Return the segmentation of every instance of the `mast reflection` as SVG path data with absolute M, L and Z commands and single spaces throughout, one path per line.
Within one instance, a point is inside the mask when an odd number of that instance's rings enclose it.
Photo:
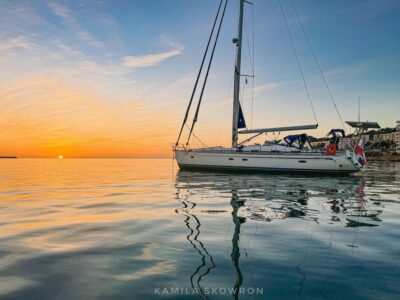
M 233 291 L 233 298 L 238 300 L 240 288 L 243 282 L 243 276 L 239 265 L 240 251 L 239 242 L 240 236 L 241 224 L 245 222 L 245 218 L 238 217 L 238 211 L 241 206 L 243 206 L 244 202 L 240 201 L 236 191 L 232 191 L 232 198 L 230 203 L 233 209 L 231 214 L 232 216 L 233 222 L 235 226 L 232 241 L 232 248 L 231 257 L 235 270 L 236 274 L 236 278 Z

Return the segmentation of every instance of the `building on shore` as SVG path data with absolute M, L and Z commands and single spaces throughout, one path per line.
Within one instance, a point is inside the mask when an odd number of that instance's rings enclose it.
M 391 133 L 375 134 L 373 140 L 377 142 L 380 141 L 392 142 L 399 143 L 400 139 L 399 131 L 395 131 Z
M 396 146 L 396 150 L 397 154 L 400 154 L 400 121 L 397 121 L 396 124 L 396 131 L 397 137 Z
M 400 121 L 396 121 L 396 128 L 392 128 L 389 132 L 379 133 L 377 133 L 373 134 L 371 139 L 374 143 L 385 142 L 390 143 L 394 146 L 391 146 L 391 151 L 396 151 L 399 155 L 400 151 Z M 388 128 L 387 127 L 386 132 Z
M 339 139 L 338 149 L 340 150 L 344 150 L 349 147 L 351 148 L 353 148 L 356 142 L 356 138 L 354 137 L 345 137 Z M 361 139 L 363 144 L 365 144 L 370 140 L 369 135 L 362 135 Z M 347 145 L 348 147 L 346 147 Z

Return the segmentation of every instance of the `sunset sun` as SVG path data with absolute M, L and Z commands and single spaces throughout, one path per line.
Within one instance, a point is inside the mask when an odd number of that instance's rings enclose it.
M 59 159 L 63 159 L 65 157 L 63 155 L 59 155 L 58 158 Z

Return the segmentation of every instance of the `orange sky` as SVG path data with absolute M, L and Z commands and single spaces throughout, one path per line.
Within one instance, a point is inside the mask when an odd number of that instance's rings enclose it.
M 0 126 L 2 130 L 0 134 L 1 144 L 0 149 L 2 155 L 16 155 L 20 157 L 54 157 L 61 155 L 69 157 L 157 157 L 170 155 L 170 149 L 171 135 L 164 132 L 175 132 L 174 115 L 149 105 L 145 105 L 143 101 L 119 100 L 121 99 L 110 100 L 84 90 L 64 84 L 55 78 L 49 77 L 38 77 L 19 81 L 9 85 L 0 87 L 0 97 L 2 101 L 2 111 L 0 121 Z M 170 121 L 169 116 L 173 117 Z
M 175 140 L 186 105 L 186 96 L 189 92 L 192 74 L 158 91 L 152 92 L 148 97 L 120 99 L 115 96 L 99 92 L 67 84 L 57 77 L 41 76 L 18 80 L 0 86 L 0 96 L 2 107 L 0 122 L 0 141 L 0 155 L 15 155 L 19 157 L 55 157 L 62 155 L 66 158 L 99 157 L 172 157 L 171 145 Z M 201 130 L 203 136 L 210 135 L 215 141 L 216 135 L 211 121 L 202 123 Z M 216 112 L 222 108 L 218 106 L 214 108 L 209 107 L 204 114 L 214 118 L 219 117 Z M 229 134 L 219 133 L 218 138 L 219 143 L 228 143 Z M 229 102 L 227 103 L 225 129 L 229 130 L 230 111 Z

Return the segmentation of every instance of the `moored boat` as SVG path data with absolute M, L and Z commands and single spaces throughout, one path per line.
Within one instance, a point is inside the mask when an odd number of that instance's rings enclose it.
M 273 172 L 304 173 L 348 174 L 360 171 L 365 164 L 365 156 L 363 152 L 362 126 L 360 122 L 356 124 L 347 124 L 361 130 L 344 149 L 338 149 L 339 132 L 345 132 L 341 129 L 334 129 L 329 132 L 332 137 L 332 142 L 323 149 L 313 149 L 305 133 L 286 136 L 282 141 L 268 141 L 263 144 L 248 144 L 253 140 L 263 134 L 316 129 L 319 126 L 304 78 L 303 79 L 314 115 L 316 123 L 308 125 L 278 127 L 274 128 L 248 129 L 245 120 L 240 101 L 240 93 L 241 77 L 246 77 L 247 82 L 247 75 L 241 73 L 242 46 L 244 5 L 249 1 L 239 0 L 238 36 L 232 40 L 236 47 L 236 59 L 234 73 L 233 112 L 232 127 L 232 142 L 231 147 L 219 147 L 189 148 L 189 142 L 193 134 L 193 130 L 197 121 L 200 107 L 210 68 L 213 58 L 228 1 L 221 0 L 214 22 L 193 90 L 176 143 L 173 148 L 175 158 L 180 168 L 185 169 L 204 169 L 255 172 Z M 180 145 L 180 140 L 189 115 L 193 100 L 203 69 L 212 39 L 215 34 L 214 41 L 197 106 L 188 136 L 186 144 Z M 250 136 L 239 143 L 239 134 Z M 340 114 L 334 104 L 341 120 Z

